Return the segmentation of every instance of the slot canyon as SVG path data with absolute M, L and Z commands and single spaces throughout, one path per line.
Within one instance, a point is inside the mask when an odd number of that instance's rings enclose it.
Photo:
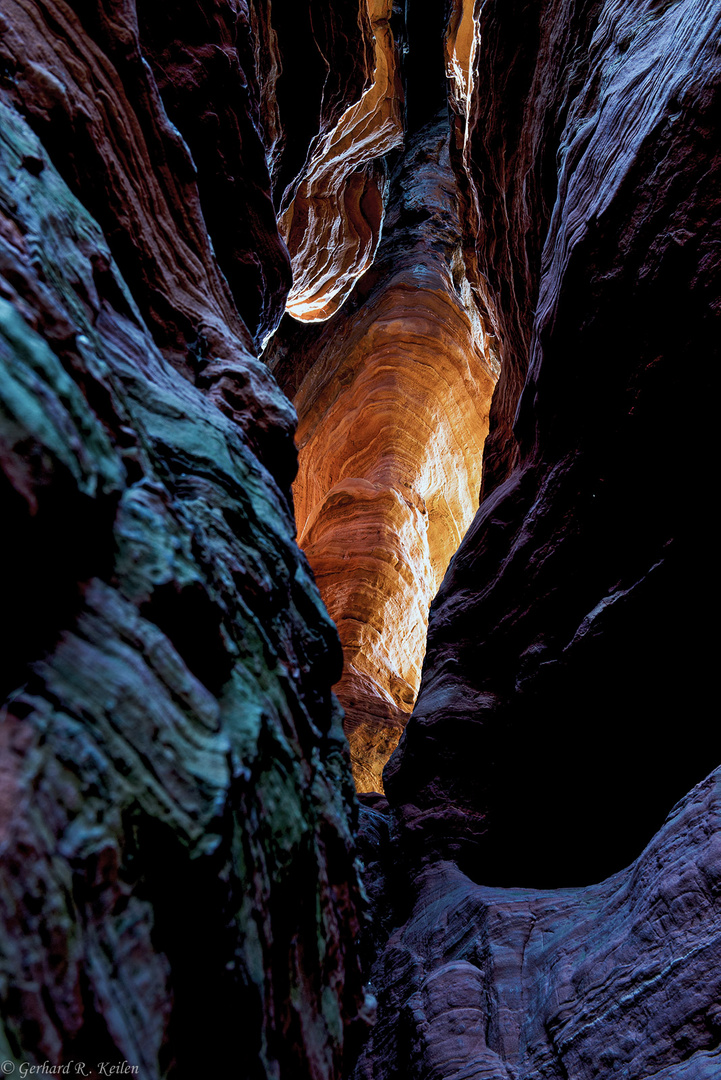
M 715 703 L 715 375 L 721 338 L 721 2 L 702 0 L 0 0 L 0 470 L 4 635 L 0 728 L 0 1070 L 6 1075 L 127 1075 L 172 1080 L 211 1075 L 267 1080 L 719 1080 L 721 1069 L 721 746 Z

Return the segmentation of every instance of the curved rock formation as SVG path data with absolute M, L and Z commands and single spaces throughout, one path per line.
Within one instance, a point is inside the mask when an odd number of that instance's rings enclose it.
M 401 92 L 391 27 L 392 0 L 366 0 L 374 45 L 371 82 L 358 101 L 349 106 L 329 132 L 317 138 L 302 178 L 280 220 L 280 227 L 290 252 L 294 278 L 287 302 L 287 312 L 300 321 L 325 321 L 343 304 L 359 277 L 371 266 L 376 253 L 383 223 L 386 170 L 381 157 L 402 143 Z
M 282 243 L 271 218 L 252 69 L 238 70 L 254 47 L 242 5 L 218 2 L 207 20 L 202 5 L 177 5 L 171 35 L 165 12 L 141 11 L 139 36 L 135 6 L 7 0 L 0 21 L 3 66 L 0 149 L 0 471 L 4 519 L 0 581 L 10 634 L 4 646 L 0 722 L 0 920 L 2 924 L 0 1057 L 17 1066 L 84 1062 L 92 1075 L 123 1060 L 145 1077 L 190 1077 L 214 1070 L 243 1077 L 338 1076 L 345 1035 L 365 1010 L 356 945 L 360 899 L 352 834 L 352 780 L 331 681 L 340 674 L 342 652 L 295 538 L 288 494 L 295 467 L 293 410 L 252 350 L 252 338 L 277 305 L 283 274 Z M 234 216 L 243 189 L 247 221 L 230 230 L 216 260 L 203 209 L 212 201 L 212 227 Z M 247 290 L 245 310 L 258 320 L 251 335 L 235 305 L 232 292 Z M 204 158 L 197 171 L 181 132 L 186 120 L 189 140 Z M 234 260 L 240 276 L 229 284 L 218 261 Z M 152 70 L 156 70 L 178 129 L 169 120 Z M 240 159 L 255 176 L 245 189 Z
M 429 866 L 414 885 L 411 913 L 392 935 L 372 977 L 381 994 L 380 1019 L 354 1071 L 355 1080 L 376 1080 L 380 1077 L 498 1080 L 554 1078 L 635 1077 L 657 1080 L 713 1080 L 721 1069 L 721 843 L 721 773 L 717 771 L 682 800 L 644 853 L 628 869 L 590 888 L 553 890 L 501 889 L 477 885 L 448 860 Z
M 721 937 L 720 738 L 710 718 L 715 658 L 709 632 L 716 401 L 710 384 L 719 342 L 721 11 L 711 0 L 409 0 L 402 6 L 356 0 L 112 0 L 4 0 L 0 17 L 0 482 L 4 510 L 0 583 L 7 626 L 0 677 L 0 1063 L 5 1071 L 83 1063 L 97 1077 L 123 1060 L 149 1080 L 218 1073 L 260 1080 L 709 1080 L 719 1074 Z M 295 413 L 256 351 L 276 324 L 289 284 L 289 261 L 276 222 L 287 213 L 301 314 L 322 323 L 285 317 L 267 359 L 301 412 L 295 499 L 302 540 L 321 586 L 294 540 Z M 419 678 L 427 605 L 469 521 L 433 604 L 418 702 L 380 782 L 382 764 L 405 724 Z M 340 679 L 358 786 L 359 810 L 332 681 Z M 361 963 L 378 998 L 378 1026 L 360 1046 L 375 1004 L 363 987 Z
M 461 1079 L 710 1078 L 719 1072 L 718 968 L 721 933 L 719 774 L 720 740 L 707 708 L 712 657 L 705 630 L 713 528 L 706 510 L 714 430 L 710 378 L 719 338 L 720 152 L 716 121 L 721 103 L 718 6 L 690 0 L 673 5 L 606 0 L 578 5 L 475 4 L 475 63 L 463 94 L 456 94 L 452 153 L 461 194 L 466 268 L 484 326 L 502 364 L 485 451 L 483 499 L 431 609 L 427 650 L 418 702 L 383 776 L 390 809 L 385 832 L 366 824 L 364 836 L 381 926 L 397 925 L 370 974 L 379 999 L 379 1022 L 358 1062 L 355 1078 Z M 446 57 L 457 56 L 454 23 Z M 387 885 L 379 884 L 378 860 L 385 860 Z
M 313 336 L 292 331 L 285 361 L 278 349 L 270 365 L 290 391 L 293 378 L 300 381 L 292 398 L 298 411 L 299 475 L 293 487 L 300 543 L 309 558 L 325 603 L 339 630 L 346 659 L 337 693 L 344 708 L 357 790 L 382 791 L 381 770 L 397 742 L 416 695 L 425 642 L 427 610 L 451 558 L 476 509 L 489 408 L 496 370 L 468 300 L 459 247 L 455 186 L 449 166 L 446 125 L 441 121 L 424 129 L 410 143 L 393 176 L 383 240 L 374 265 L 343 310 Z M 296 356 L 303 355 L 304 378 L 296 369 Z
M 662 822 L 669 806 L 719 761 L 719 738 L 704 727 L 704 687 L 709 656 L 701 627 L 710 525 L 703 525 L 704 461 L 710 461 L 709 358 L 717 352 L 719 199 L 713 183 L 719 166 L 717 141 L 709 137 L 719 101 L 718 10 L 702 2 L 643 6 L 609 1 L 580 8 L 573 20 L 560 2 L 541 12 L 486 3 L 480 17 L 471 128 L 457 166 L 462 169 L 468 262 L 488 298 L 502 364 L 484 465 L 484 500 L 433 605 L 423 680 L 414 716 L 385 775 L 387 792 L 424 855 L 457 853 L 470 876 L 501 884 L 576 884 L 597 879 L 629 862 Z M 694 370 L 694 466 L 669 449 L 670 426 Z M 698 717 L 695 736 L 670 741 L 655 733 L 674 729 L 682 716 Z M 515 391 L 529 371 L 520 403 Z

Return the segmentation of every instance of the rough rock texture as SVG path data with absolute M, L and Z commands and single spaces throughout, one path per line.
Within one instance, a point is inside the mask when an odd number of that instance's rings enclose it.
M 373 81 L 375 47 L 367 0 L 343 0 L 330 5 L 324 0 L 254 0 L 250 16 L 257 21 L 256 56 L 260 75 L 264 138 L 270 150 L 275 205 L 283 212 L 306 174 L 306 167 L 316 148 L 336 127 L 341 116 L 359 101 Z
M 0 1058 L 13 1064 L 129 1061 L 145 1077 L 241 1076 L 244 1080 L 398 1080 L 708 1080 L 719 1075 L 721 929 L 718 732 L 708 721 L 713 661 L 708 626 L 715 404 L 709 381 L 719 342 L 721 10 L 712 0 L 409 0 L 404 4 L 275 0 L 3 0 L 0 18 L 0 487 L 4 512 L 0 574 L 5 622 L 0 717 Z M 342 675 L 340 644 L 294 534 L 295 414 L 255 352 L 279 319 L 290 271 L 270 200 L 284 221 L 310 318 L 336 313 L 322 325 L 285 322 L 268 358 L 302 411 L 296 500 L 304 541 L 344 642 L 346 699 L 358 787 L 379 787 L 382 762 L 404 723 L 418 681 L 426 605 L 475 507 L 490 396 L 499 368 L 479 508 L 434 601 L 418 705 L 385 772 L 387 796 L 364 794 L 355 845 L 352 774 L 331 683 Z M 361 986 L 361 961 L 379 998 L 379 1022 L 364 1048 L 357 1038 L 373 1007 Z M 406 145 L 378 162 L 399 137 L 401 85 Z M 373 923 L 362 923 L 361 864 Z M 444 62 L 450 73 L 451 132 L 445 114 Z
M 710 655 L 703 615 L 709 570 L 708 463 L 712 460 L 710 375 L 719 340 L 719 143 L 713 134 L 719 115 L 718 6 L 701 2 L 640 5 L 610 0 L 580 5 L 484 5 L 480 16 L 470 128 L 454 155 L 463 183 L 468 262 L 503 364 L 485 453 L 484 500 L 433 604 L 422 684 L 414 716 L 385 774 L 386 791 L 405 824 L 405 842 L 429 857 L 457 853 L 470 877 L 497 884 L 570 885 L 597 880 L 631 861 L 659 826 L 672 803 L 719 762 L 719 736 L 706 725 Z M 529 371 L 517 411 L 515 389 Z M 684 431 L 693 444 L 693 462 L 684 449 Z
M 379 998 L 379 1021 L 353 1073 L 357 1080 L 703 1080 L 720 1075 L 720 779 L 721 739 L 712 715 L 714 656 L 707 637 L 713 530 L 708 495 L 713 486 L 715 400 L 710 381 L 719 356 L 720 224 L 721 10 L 703 1 L 475 3 L 475 39 L 463 42 L 463 7 L 456 5 L 445 55 L 454 73 L 452 154 L 462 198 L 466 268 L 486 333 L 502 364 L 485 452 L 483 500 L 433 603 L 419 700 L 384 774 L 389 838 L 365 828 L 394 886 L 393 934 L 372 970 L 371 986 Z M 382 908 L 377 865 L 365 854 Z
M 0 742 L 0 1058 L 26 1063 L 129 1062 L 145 1077 L 192 1077 L 209 1071 L 244 1077 L 337 1077 L 347 1028 L 365 1008 L 356 947 L 359 895 L 351 833 L 353 792 L 346 745 L 330 683 L 340 675 L 341 648 L 298 547 L 288 497 L 295 467 L 293 410 L 251 350 L 252 336 L 233 302 L 236 291 L 262 327 L 276 304 L 285 260 L 275 227 L 255 249 L 270 191 L 261 168 L 246 193 L 250 231 L 239 228 L 217 245 L 205 226 L 234 215 L 243 175 L 228 176 L 241 139 L 248 169 L 264 161 L 252 85 L 216 115 L 218 138 L 210 139 L 219 93 L 215 63 L 227 66 L 229 92 L 243 83 L 238 62 L 254 55 L 244 4 L 216 3 L 213 19 L 199 19 L 203 5 L 178 4 L 171 42 L 164 14 L 128 3 L 67 6 L 62 0 L 5 0 L 0 18 L 3 66 L 0 129 L 0 448 L 3 520 L 0 580 L 8 633 L 3 648 Z M 188 138 L 205 158 L 196 171 L 182 133 L 169 120 L 152 70 L 158 71 L 174 115 L 188 120 Z M 222 270 L 232 256 L 240 275 L 229 283 Z M 205 200 L 215 201 L 215 219 L 203 219 Z
M 382 791 L 381 773 L 416 697 L 424 648 L 428 606 L 476 509 L 490 402 L 496 375 L 463 272 L 454 180 L 448 158 L 446 118 L 430 124 L 411 139 L 393 174 L 382 241 L 374 265 L 341 311 L 318 331 L 290 328 L 273 345 L 270 364 L 298 408 L 299 475 L 293 487 L 300 544 L 306 551 L 324 600 L 338 628 L 346 657 L 337 693 L 345 711 L 357 790 Z
M 354 1074 L 356 1080 L 402 1077 L 406 1080 L 580 1080 L 601 1077 L 619 1080 L 716 1080 L 721 1071 L 721 775 L 718 770 L 682 800 L 636 863 L 602 883 L 587 888 L 553 890 L 499 889 L 475 884 L 451 862 L 441 861 L 427 868 L 413 886 L 412 912 L 389 942 L 373 973 L 373 986 L 380 995 L 380 1020 L 362 1054 Z
M 151 65 L 168 117 L 181 131 L 193 158 L 204 221 L 213 239 L 214 252 L 244 321 L 258 342 L 275 329 L 284 310 L 291 279 L 288 254 L 279 236 L 271 194 L 268 162 L 273 163 L 282 126 L 281 117 L 267 114 L 263 92 L 276 73 L 260 65 L 261 58 L 277 59 L 270 22 L 261 23 L 253 8 L 264 5 L 177 0 L 160 4 L 142 0 L 137 6 L 141 50 Z M 243 213 L 228 213 L 230 207 L 243 205 Z M 105 47 L 108 32 L 100 40 Z
M 374 44 L 369 69 L 369 87 L 345 111 L 331 130 L 316 139 L 301 181 L 279 223 L 290 252 L 293 270 L 293 282 L 286 308 L 291 315 L 302 321 L 323 321 L 340 307 L 361 275 L 371 266 L 378 246 L 385 210 L 386 167 L 382 156 L 402 143 L 401 92 L 395 46 L 390 24 L 393 0 L 367 0 L 368 18 Z

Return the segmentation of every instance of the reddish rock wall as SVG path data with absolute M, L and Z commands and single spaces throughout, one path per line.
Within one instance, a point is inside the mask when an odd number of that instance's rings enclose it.
M 715 402 L 709 380 L 719 345 L 719 13 L 707 0 L 570 0 L 454 2 L 444 54 L 453 74 L 450 158 L 443 115 L 443 3 L 413 0 L 391 18 L 406 61 L 391 77 L 389 8 L 361 3 L 178 0 L 157 10 L 144 1 L 5 0 L 0 17 L 0 479 L 4 514 L 0 584 L 11 630 L 4 645 L 0 734 L 0 1058 L 13 1063 L 130 1061 L 148 1078 L 220 1073 L 251 1078 L 332 1080 L 350 1067 L 372 1005 L 361 985 L 361 956 L 380 1001 L 378 1024 L 356 1061 L 356 1080 L 567 1080 L 711 1080 L 719 1065 L 719 781 L 719 738 L 709 720 L 714 656 L 709 640 Z M 325 324 L 283 324 L 269 359 L 302 412 L 297 507 L 307 549 L 342 637 L 347 661 L 342 683 L 359 787 L 378 788 L 383 760 L 404 723 L 418 677 L 426 605 L 474 508 L 491 390 L 501 364 L 486 443 L 482 503 L 434 600 L 418 704 L 385 773 L 387 797 L 365 795 L 357 850 L 351 772 L 331 683 L 342 675 L 339 642 L 295 537 L 290 500 L 295 414 L 255 351 L 277 322 L 290 278 L 270 199 L 279 215 L 317 212 L 318 237 L 340 238 L 332 259 L 311 260 L 302 227 L 293 253 L 314 317 L 347 300 Z M 399 81 L 404 86 L 406 145 L 383 165 L 375 159 L 398 139 Z M 359 850 L 376 925 L 360 925 Z M 343 147 L 350 116 L 370 145 Z M 371 19 L 381 15 L 383 50 L 372 40 Z M 379 239 L 375 262 L 346 294 Z
M 6 616 L 0 733 L 0 922 L 0 1058 L 19 1064 L 85 1062 L 89 1070 L 126 1061 L 145 1077 L 192 1077 L 209 1071 L 244 1077 L 338 1076 L 346 1030 L 365 1008 L 356 948 L 359 900 L 352 836 L 352 781 L 332 683 L 340 674 L 341 649 L 295 538 L 288 494 L 295 471 L 294 412 L 254 353 L 253 341 L 276 320 L 288 281 L 288 263 L 272 214 L 262 91 L 254 66 L 262 20 L 242 3 L 150 5 L 7 1 L 0 16 L 2 83 L 0 160 L 0 456 L 3 508 L 1 583 Z
M 392 6 L 391 0 L 368 0 L 368 18 L 375 45 L 369 66 L 367 90 L 348 107 L 331 130 L 316 139 L 292 199 L 280 217 L 280 229 L 289 248 L 294 278 L 287 302 L 288 313 L 302 321 L 324 321 L 342 305 L 358 279 L 372 264 L 379 243 L 385 210 L 386 168 L 382 157 L 403 142 L 401 89 L 396 48 L 390 25 Z
M 467 273 L 502 366 L 485 453 L 483 500 L 431 608 L 427 651 L 417 704 L 383 776 L 391 812 L 380 844 L 364 810 L 376 901 L 386 926 L 388 897 L 395 899 L 395 930 L 372 971 L 371 984 L 380 995 L 379 1022 L 358 1063 L 355 1077 L 455 1078 L 707 1078 L 719 1072 L 718 969 L 721 928 L 718 772 L 721 745 L 706 705 L 713 695 L 706 609 L 713 557 L 707 499 L 713 454 L 711 374 L 718 354 L 720 204 L 718 190 L 721 14 L 711 3 L 478 3 L 472 94 L 455 96 L 453 156 L 462 198 Z M 379 886 L 374 850 L 385 860 L 387 887 Z

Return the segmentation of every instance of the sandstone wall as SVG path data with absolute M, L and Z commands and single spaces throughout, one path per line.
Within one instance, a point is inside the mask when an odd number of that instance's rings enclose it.
M 718 141 L 712 134 L 719 101 L 718 10 L 704 2 L 634 6 L 610 1 L 604 4 L 527 6 L 485 4 L 479 24 L 472 109 L 454 152 L 463 195 L 468 273 L 499 351 L 501 376 L 492 406 L 481 506 L 433 604 L 422 686 L 413 719 L 386 773 L 386 786 L 413 836 L 446 854 L 468 840 L 468 869 L 499 882 L 579 884 L 628 864 L 662 822 L 671 805 L 718 763 L 719 741 L 706 722 L 709 663 L 704 612 L 711 553 L 706 500 L 711 452 L 710 382 L 718 350 Z
M 3 508 L 1 581 L 7 632 L 2 663 L 0 863 L 0 1057 L 16 1063 L 129 1062 L 144 1076 L 336 1077 L 345 1036 L 365 1010 L 356 946 L 360 897 L 354 861 L 352 782 L 340 714 L 329 687 L 341 671 L 341 649 L 295 537 L 289 487 L 296 470 L 294 411 L 255 354 L 256 343 L 278 320 L 290 280 L 288 257 L 275 225 L 270 174 L 289 152 L 268 119 L 267 9 L 239 2 L 152 4 L 6 0 L 0 14 L 2 85 L 0 156 L 0 448 Z M 351 105 L 365 86 L 369 31 L 357 3 L 340 11 L 363 45 L 360 75 L 337 87 L 330 117 Z
M 417 693 L 425 644 L 428 607 L 477 506 L 490 401 L 497 374 L 464 274 L 455 182 L 450 166 L 447 121 L 443 114 L 411 137 L 391 176 L 383 236 L 374 264 L 339 313 L 315 330 L 285 324 L 269 352 L 270 365 L 298 409 L 299 473 L 293 488 L 300 544 L 311 562 L 323 599 L 339 631 L 346 659 L 337 692 L 345 713 L 357 790 L 382 791 L 381 772 L 400 735 Z
M 719 343 L 719 8 L 712 3 L 489 3 L 474 6 L 474 40 L 469 42 L 467 5 L 456 5 L 446 52 L 452 70 L 453 158 L 462 199 L 466 269 L 482 323 L 502 365 L 486 442 L 482 502 L 434 601 L 418 702 L 383 776 L 390 809 L 375 805 L 364 811 L 367 854 L 384 933 L 396 924 L 370 975 L 379 1000 L 379 1022 L 357 1064 L 357 1078 L 413 1078 L 707 1078 L 719 1072 L 718 967 L 720 934 L 718 730 L 711 718 L 713 655 L 706 634 L 714 555 L 708 498 L 713 470 L 713 374 Z
M 719 1063 L 719 740 L 712 710 L 715 406 L 711 383 L 719 345 L 719 6 L 711 0 L 460 0 L 405 3 L 238 0 L 3 0 L 0 19 L 0 485 L 4 511 L 0 578 L 6 618 L 0 715 L 0 1058 L 13 1063 L 131 1061 L 149 1078 L 231 1074 L 254 1080 L 471 1080 L 711 1080 Z M 340 713 L 330 687 L 339 679 L 362 806 L 358 812 Z M 294 271 L 297 306 L 259 361 L 284 307 Z M 373 1007 L 360 966 L 379 1001 L 378 1025 L 361 1046 Z M 374 924 L 362 922 L 361 865 Z M 426 608 L 438 585 L 422 670 Z

